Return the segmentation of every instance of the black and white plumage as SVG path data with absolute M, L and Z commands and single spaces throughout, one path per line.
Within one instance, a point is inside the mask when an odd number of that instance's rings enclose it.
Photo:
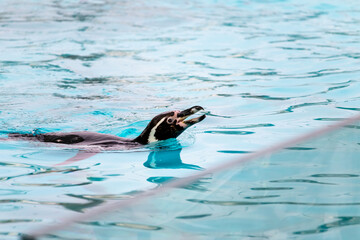
M 41 134 L 25 134 L 13 133 L 9 134 L 10 140 L 14 138 L 28 140 L 33 140 L 41 142 L 61 144 L 71 145 L 72 147 L 97 146 L 103 149 L 109 148 L 112 149 L 128 149 L 162 140 L 178 137 L 181 133 L 189 127 L 205 119 L 205 115 L 188 120 L 185 119 L 203 109 L 201 106 L 195 106 L 182 111 L 173 111 L 162 113 L 154 117 L 140 135 L 134 139 L 124 138 L 112 135 L 86 131 L 80 132 L 70 132 L 66 133 L 56 132 Z

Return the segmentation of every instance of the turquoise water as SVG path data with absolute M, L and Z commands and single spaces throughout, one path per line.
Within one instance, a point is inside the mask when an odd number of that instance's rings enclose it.
M 62 239 L 72 239 L 74 235 L 79 239 L 218 239 L 304 239 L 308 240 L 331 239 L 357 239 L 360 233 L 360 184 L 359 163 L 360 146 L 359 123 L 332 133 L 261 157 L 229 169 L 204 176 L 188 185 L 170 190 L 156 196 L 120 209 L 108 208 L 107 214 L 84 218 L 81 224 L 73 223 L 60 231 L 49 231 L 53 234 L 39 239 L 51 239 L 54 235 Z M 160 185 L 173 179 L 169 177 L 159 177 L 151 179 Z
M 68 165 L 59 165 L 76 154 L 76 150 L 51 147 L 23 142 L 5 141 L 0 143 L 0 234 L 3 239 L 15 239 L 22 233 L 40 226 L 51 225 L 70 213 L 81 213 L 104 202 L 131 197 L 138 192 L 156 187 L 164 181 L 188 175 L 332 122 L 358 113 L 360 102 L 359 60 L 360 54 L 360 7 L 356 1 L 125 1 L 0 1 L 0 130 L 30 132 L 35 129 L 42 131 L 70 131 L 87 130 L 113 134 L 125 137 L 133 137 L 140 133 L 150 119 L 160 112 L 200 105 L 209 111 L 208 118 L 182 135 L 177 142 L 169 143 L 176 151 L 159 151 L 148 147 L 135 151 L 102 153 L 85 160 Z M 355 159 L 340 173 L 355 174 L 357 163 Z M 290 167 L 282 164 L 277 171 L 286 174 Z M 360 216 L 355 205 L 349 207 L 355 217 Z M 327 174 L 328 170 L 323 169 L 313 174 Z M 262 163 L 254 161 L 253 168 L 260 167 Z M 344 188 L 345 194 L 351 194 L 351 188 Z M 314 224 L 299 229 L 314 229 Z M 270 233 L 266 237 L 280 239 Z M 328 213 L 330 217 L 345 216 Z M 247 181 L 254 180 L 248 173 Z M 205 189 L 201 182 L 197 186 Z M 308 191 L 317 193 L 316 188 Z

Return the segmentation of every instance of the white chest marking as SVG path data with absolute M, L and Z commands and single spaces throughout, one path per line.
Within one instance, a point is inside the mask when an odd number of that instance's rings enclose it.
M 163 118 L 151 129 L 148 140 L 148 143 L 150 143 L 158 141 L 158 139 L 156 139 L 155 134 L 156 130 L 160 124 L 164 121 L 166 117 Z

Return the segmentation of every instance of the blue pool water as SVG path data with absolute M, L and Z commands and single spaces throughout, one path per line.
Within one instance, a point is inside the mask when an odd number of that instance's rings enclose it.
M 15 239 L 22 233 L 39 226 L 52 224 L 70 213 L 80 213 L 106 202 L 131 197 L 138 192 L 156 187 L 168 179 L 179 178 L 246 154 L 359 112 L 360 8 L 357 1 L 278 1 L 117 1 L 113 0 L 83 1 L 6 1 L 0 1 L 0 122 L 1 137 L 6 137 L 5 131 L 31 132 L 34 128 L 44 132 L 86 130 L 113 134 L 125 137 L 133 137 L 140 133 L 152 117 L 161 112 L 201 104 L 209 113 L 205 120 L 182 135 L 177 142 L 169 142 L 176 151 L 159 151 L 150 147 L 134 151 L 102 153 L 70 165 L 58 165 L 76 154 L 76 150 L 50 147 L 24 142 L 0 141 L 0 236 L 4 239 Z M 286 174 L 290 166 L 283 165 L 277 170 Z M 349 163 L 349 168 L 359 167 L 354 160 Z M 359 216 L 356 204 L 351 210 Z M 303 229 L 315 229 L 310 224 Z M 197 187 L 204 188 L 200 182 Z
M 216 170 L 210 174 L 206 174 L 189 184 L 163 191 L 152 197 L 134 203 L 135 199 L 129 199 L 133 205 L 118 207 L 103 205 L 101 210 L 102 214 L 83 214 L 81 223 L 73 219 L 76 215 L 67 218 L 69 224 L 58 231 L 50 230 L 45 226 L 44 233 L 52 234 L 40 238 L 40 240 L 51 239 L 56 236 L 62 239 L 71 239 L 74 235 L 79 239 L 238 239 L 304 239 L 308 240 L 331 239 L 356 239 L 360 232 L 359 224 L 360 186 L 359 162 L 360 146 L 359 123 L 354 123 L 339 130 L 284 149 L 252 159 L 248 156 L 246 164 L 238 164 L 224 170 Z M 156 177 L 151 179 L 160 185 L 172 179 L 168 177 Z M 126 202 L 122 199 L 118 204 Z

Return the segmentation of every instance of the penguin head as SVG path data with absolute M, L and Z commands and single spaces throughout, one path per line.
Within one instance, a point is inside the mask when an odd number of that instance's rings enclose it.
M 188 117 L 196 113 L 201 110 L 205 110 L 200 106 L 194 106 L 182 111 L 173 111 L 162 113 L 154 117 L 147 126 L 144 130 L 134 141 L 138 142 L 142 144 L 146 144 L 177 137 L 184 131 L 189 127 L 205 119 L 205 115 L 195 118 L 188 120 L 186 120 Z

